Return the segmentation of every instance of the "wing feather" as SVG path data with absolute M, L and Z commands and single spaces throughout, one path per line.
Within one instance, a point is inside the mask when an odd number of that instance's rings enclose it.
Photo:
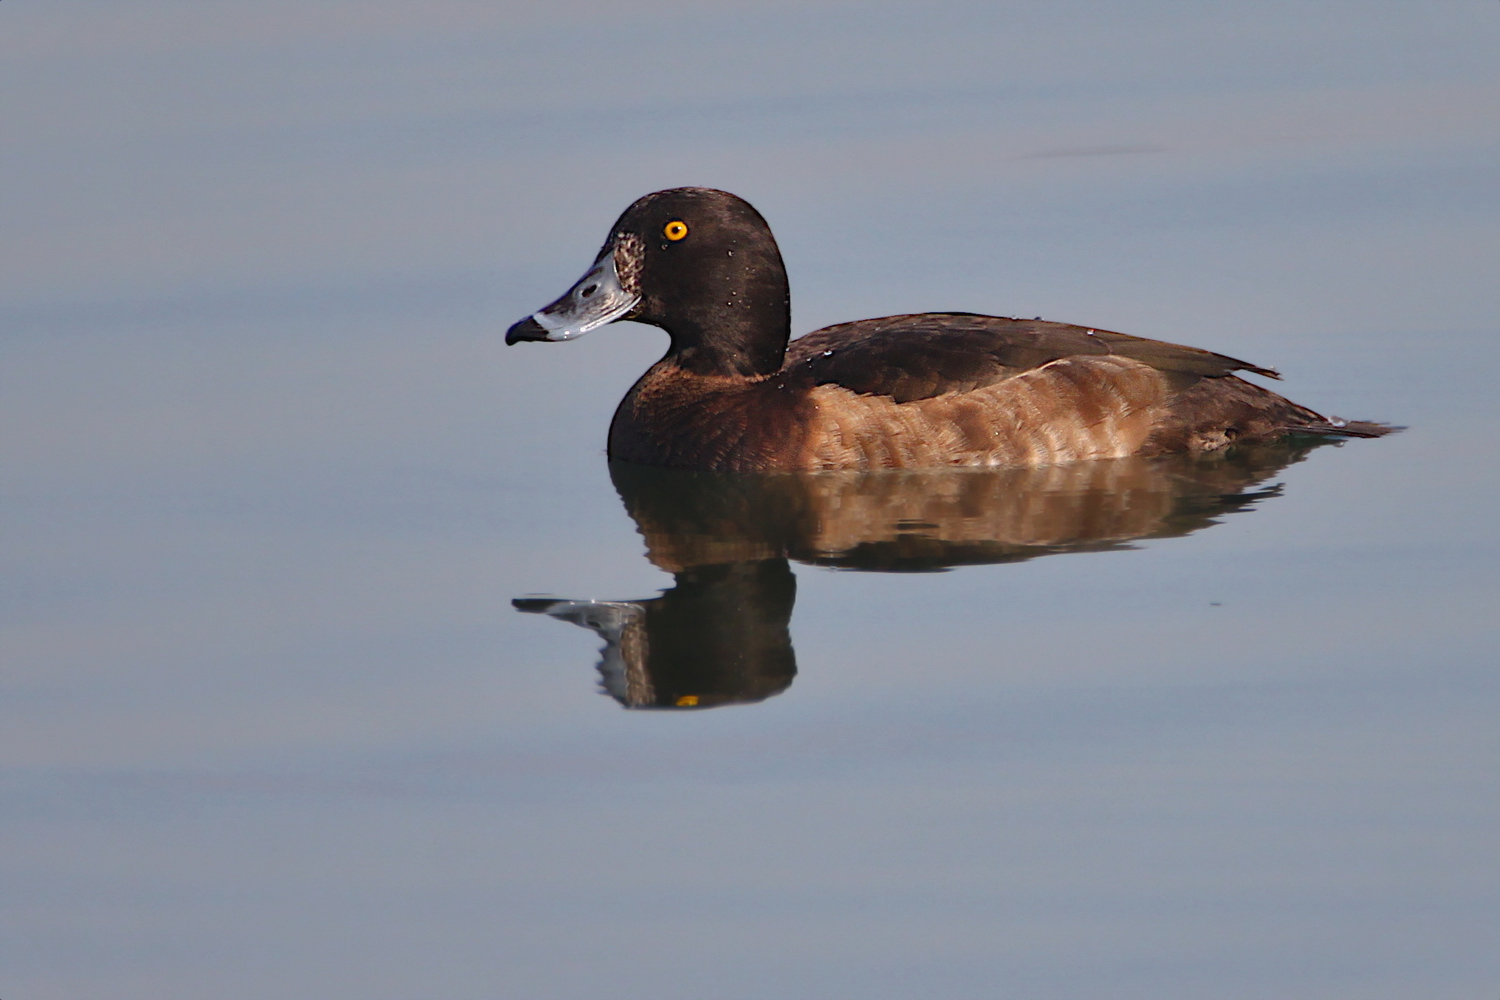
M 835 384 L 861 394 L 889 396 L 900 403 L 986 386 L 1067 356 L 1112 355 L 1132 358 L 1168 374 L 1179 387 L 1243 370 L 1278 379 L 1276 371 L 1210 351 L 1071 324 L 964 313 L 929 313 L 885 317 L 829 326 L 791 342 L 780 377 L 790 383 L 812 385 Z

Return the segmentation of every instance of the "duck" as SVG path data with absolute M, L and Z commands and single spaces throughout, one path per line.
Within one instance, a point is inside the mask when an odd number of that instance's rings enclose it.
M 906 314 L 839 323 L 792 339 L 787 271 L 768 223 L 748 201 L 726 191 L 686 186 L 647 194 L 630 205 L 615 223 L 591 267 L 564 295 L 508 328 L 505 343 L 569 341 L 617 320 L 657 326 L 671 338 L 667 352 L 627 391 L 610 424 L 607 450 L 610 461 L 701 471 L 753 473 L 977 467 L 1037 467 L 1083 461 L 1180 453 L 1203 454 L 1291 437 L 1374 438 L 1399 429 L 1382 423 L 1326 417 L 1239 376 L 1237 371 L 1279 380 L 1275 370 L 1202 349 L 1068 323 L 963 312 Z

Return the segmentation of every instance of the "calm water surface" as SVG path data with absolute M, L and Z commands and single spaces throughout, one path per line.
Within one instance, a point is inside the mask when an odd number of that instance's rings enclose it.
M 1194 12 L 1171 4 L 846 5 L 318 3 L 2 6 L 0 306 L 0 995 L 6 1000 L 316 998 L 1467 998 L 1500 996 L 1500 567 L 1496 238 L 1500 225 L 1500 5 L 1299 3 Z M 1409 425 L 1388 439 L 1020 472 L 737 478 L 609 467 L 601 449 L 615 401 L 666 345 L 659 331 L 622 323 L 572 344 L 502 346 L 503 330 L 577 277 L 620 210 L 645 191 L 687 182 L 734 189 L 766 214 L 788 258 L 798 332 L 843 319 L 934 308 L 1045 316 L 1194 344 L 1280 368 L 1287 396 L 1329 413 Z

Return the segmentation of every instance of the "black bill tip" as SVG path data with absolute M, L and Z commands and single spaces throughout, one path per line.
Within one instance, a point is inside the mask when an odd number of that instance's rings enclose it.
M 549 340 L 548 332 L 535 321 L 534 317 L 529 316 L 509 327 L 504 341 L 509 345 L 524 341 L 545 341 Z

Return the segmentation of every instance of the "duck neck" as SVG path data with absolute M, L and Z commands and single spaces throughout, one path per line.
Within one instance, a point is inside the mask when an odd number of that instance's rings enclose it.
M 667 359 L 695 374 L 748 378 L 770 376 L 781 369 L 790 334 L 790 299 L 785 270 L 773 244 L 759 253 L 742 245 L 713 266 L 701 269 L 691 283 L 672 291 L 673 309 L 660 309 L 655 317 L 673 340 Z
M 711 323 L 698 323 L 686 317 L 672 323 L 668 330 L 672 343 L 667 359 L 686 371 L 701 375 L 747 378 L 763 377 L 781 370 L 789 337 L 789 315 L 784 308 L 779 316 L 761 316 L 758 321 L 746 316 L 716 316 Z

